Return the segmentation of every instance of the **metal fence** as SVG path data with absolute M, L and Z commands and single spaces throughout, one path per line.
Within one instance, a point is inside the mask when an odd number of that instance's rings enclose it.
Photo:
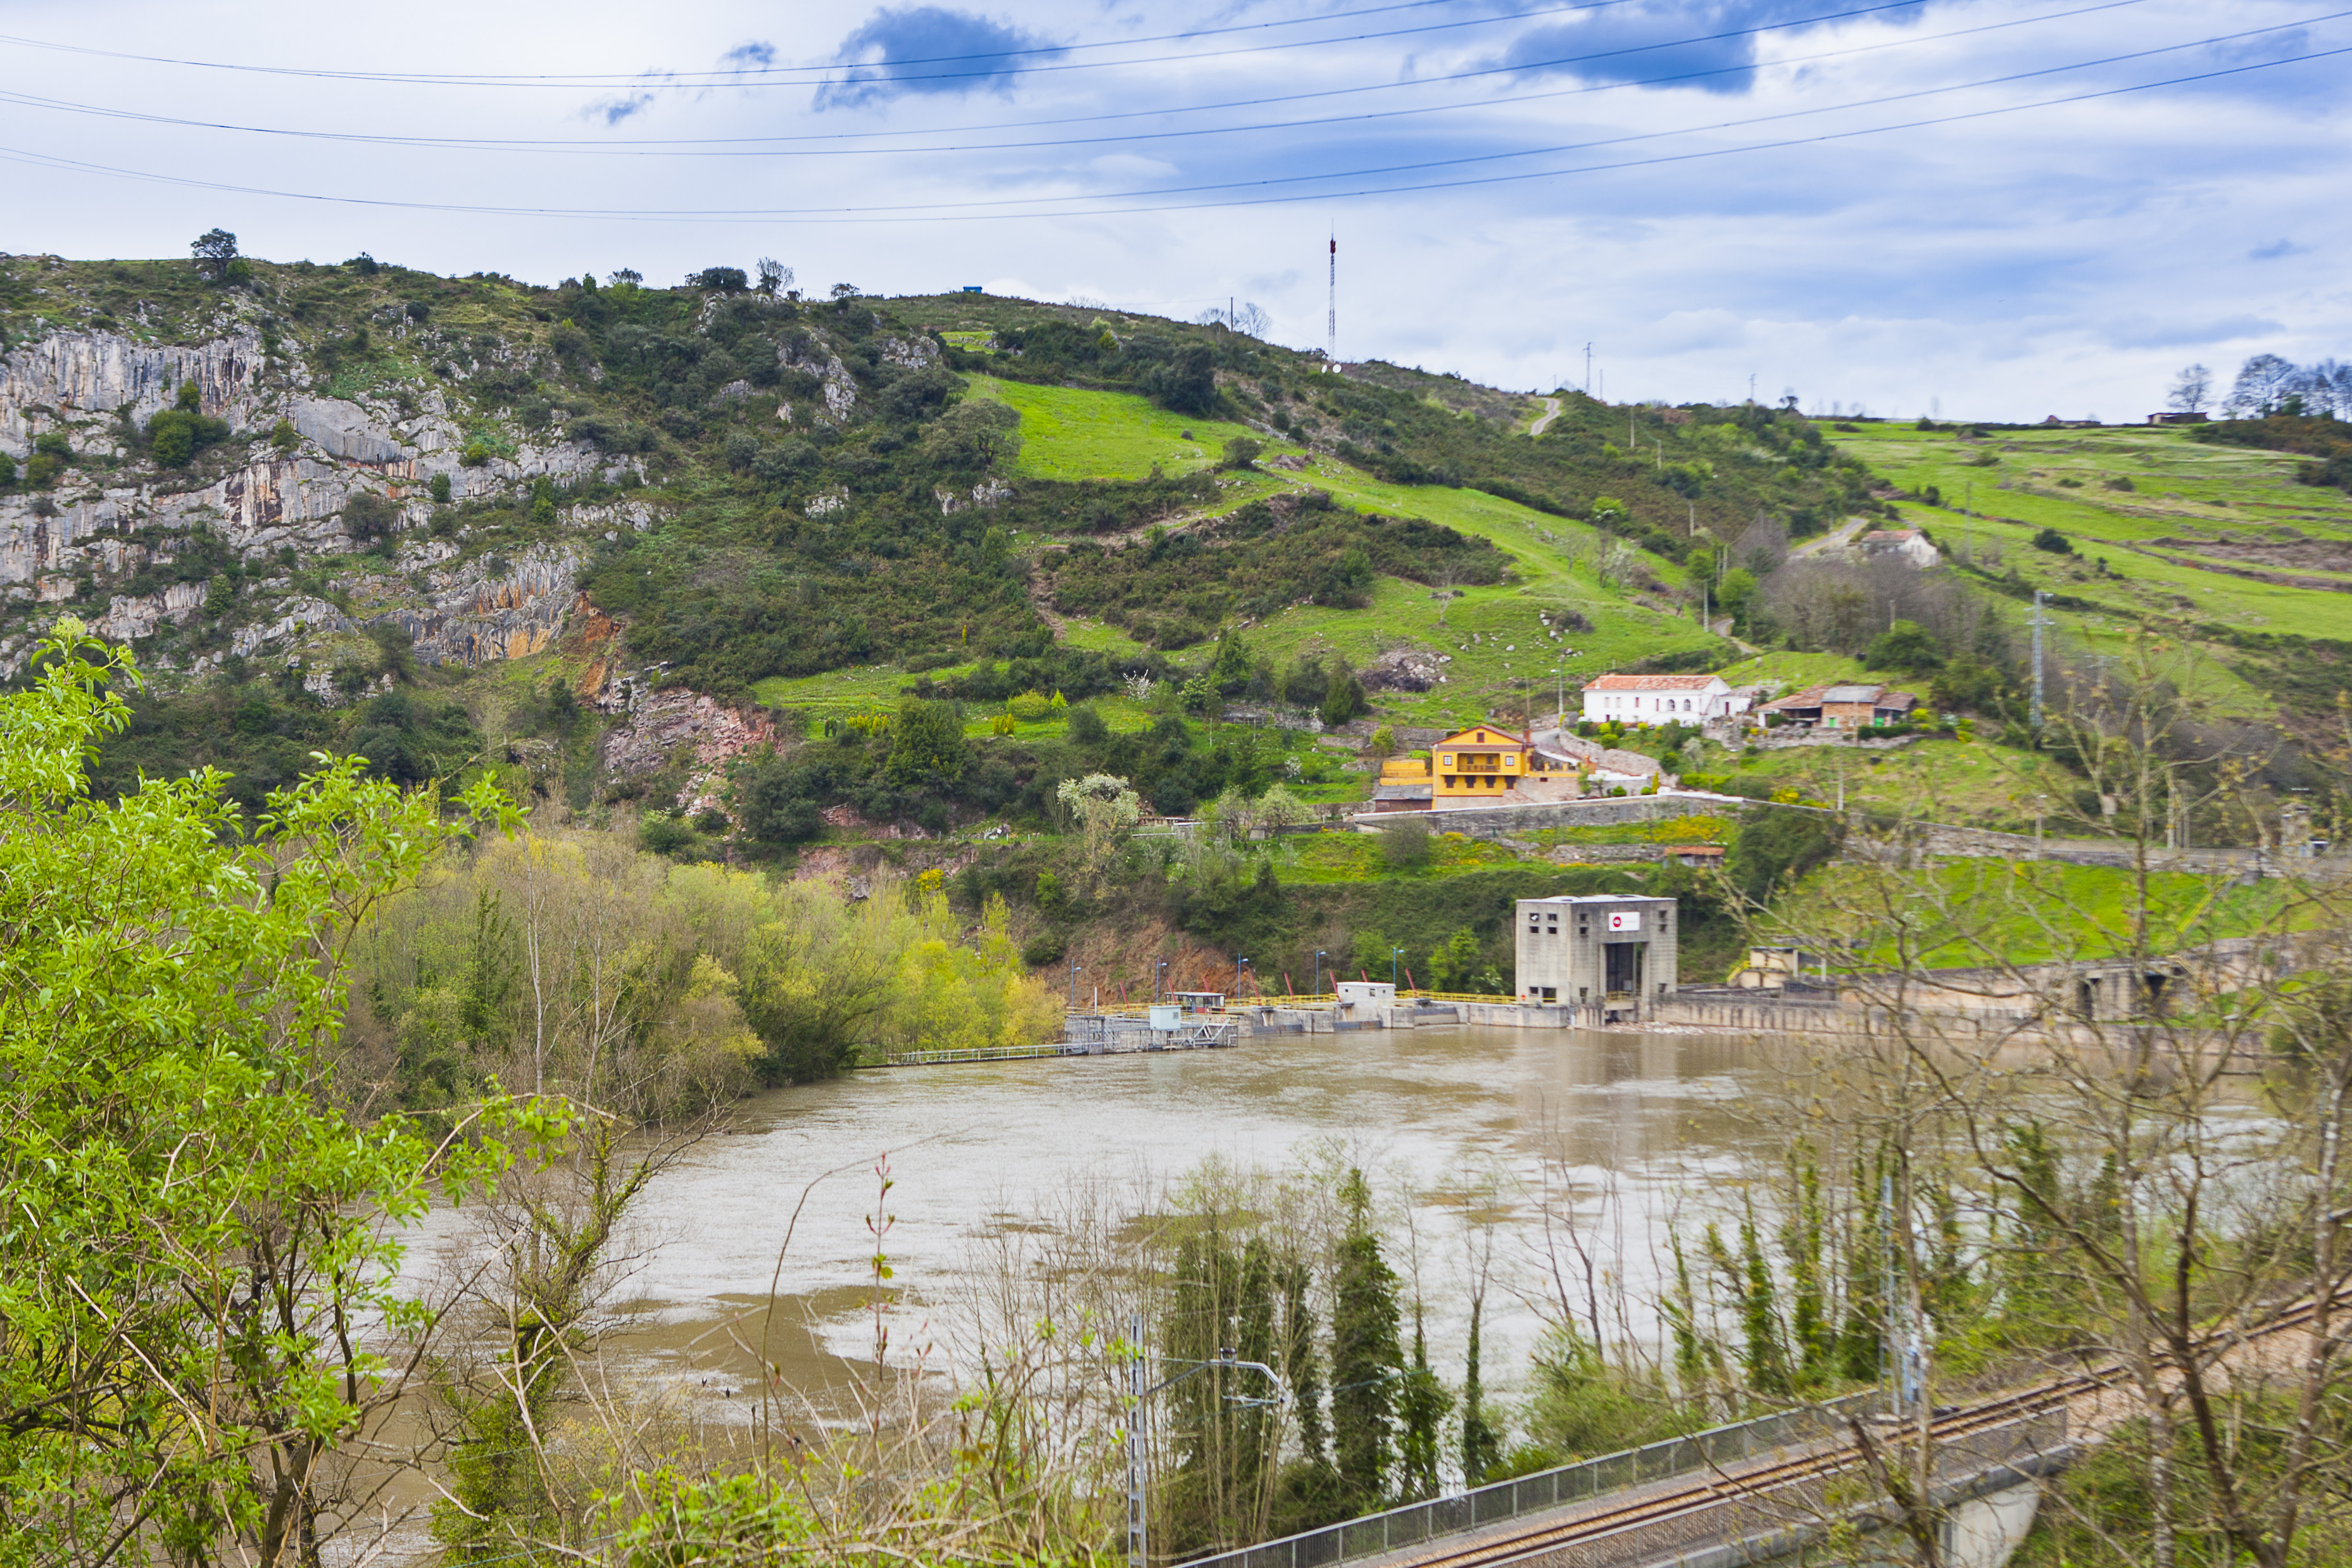
M 1812 1408 L 1769 1416 L 1483 1487 L 1455 1496 L 1413 1504 L 1229 1552 L 1191 1559 L 1183 1568 L 1315 1568 L 1349 1559 L 1372 1556 L 1495 1522 L 1582 1501 L 1647 1481 L 1738 1462 L 1826 1435 L 1834 1421 L 1849 1412 L 1867 1412 L 1880 1398 L 1874 1391 Z

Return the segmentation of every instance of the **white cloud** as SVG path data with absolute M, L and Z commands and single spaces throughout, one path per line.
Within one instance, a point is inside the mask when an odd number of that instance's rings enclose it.
M 246 75 L 0 47 L 0 59 L 58 100 L 183 119 L 351 133 L 587 142 L 521 152 L 272 137 L 0 105 L 0 146 L 201 182 L 394 203 L 541 209 L 793 211 L 746 221 L 509 215 L 298 200 L 25 166 L 11 169 L 12 247 L 79 255 L 172 255 L 217 224 L 257 255 L 332 260 L 359 251 L 443 271 L 494 270 L 544 279 L 629 265 L 657 279 L 774 254 L 811 278 L 853 277 L 870 291 L 922 291 L 975 281 L 1045 298 L 1084 294 L 1185 318 L 1232 295 L 1265 304 L 1286 341 L 1321 345 L 1327 235 L 1340 235 L 1339 348 L 1520 386 L 1578 377 L 1591 340 L 1613 396 L 1729 397 L 1795 385 L 1811 401 L 2006 418 L 2155 406 L 2178 363 L 2271 350 L 2298 360 L 2352 353 L 2352 296 L 2326 264 L 2352 240 L 2342 193 L 2348 124 L 2327 60 L 1983 119 L 1947 118 L 2352 44 L 2349 23 L 1859 109 L 1837 107 L 2303 20 L 2280 0 L 2214 9 L 2170 0 L 2065 19 L 2015 0 L 1944 0 L 1907 17 L 1761 34 L 1727 55 L 1745 86 L 1608 87 L 1633 68 L 1433 79 L 1514 57 L 1517 24 L 1245 54 L 1270 41 L 1368 31 L 1368 20 L 1090 49 L 1165 26 L 1020 0 L 1000 14 L 716 4 L 671 13 L 588 1 L 551 29 L 527 16 L 417 0 L 398 27 L 270 0 L 223 14 L 121 0 L 96 24 L 88 6 L 20 6 L 15 30 L 65 42 L 255 65 L 531 76 L 554 85 L 482 87 Z M 1632 41 L 1696 37 L 1717 8 L 1656 8 L 1617 32 Z M 889 61 L 970 54 L 964 89 L 925 90 Z M 1125 211 L 1280 193 L 1314 198 L 1281 204 Z M 1416 192 L 1350 193 L 1538 172 L 1547 177 Z M 1224 16 L 1235 26 L 1298 14 L 1244 2 Z M 1446 167 L 1296 183 L 1296 176 L 1464 161 Z M 846 39 L 867 73 L 846 86 L 831 65 Z M 1225 188 L 1107 204 L 1102 191 Z M 940 17 L 992 29 L 957 44 Z M 1843 132 L 1945 118 L 1882 135 Z M 1066 52 L 1006 53 L 1043 38 Z M 732 139 L 689 151 L 662 140 Z

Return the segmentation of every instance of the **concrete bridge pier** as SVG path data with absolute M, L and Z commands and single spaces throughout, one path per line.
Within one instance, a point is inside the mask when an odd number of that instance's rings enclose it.
M 1969 1499 L 1953 1507 L 1946 1533 L 1945 1548 L 1953 1568 L 2004 1568 L 2033 1524 L 2042 1495 L 2041 1485 L 2029 1481 Z

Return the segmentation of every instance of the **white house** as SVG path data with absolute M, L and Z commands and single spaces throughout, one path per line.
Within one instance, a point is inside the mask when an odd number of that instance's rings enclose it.
M 1600 675 L 1582 688 L 1582 717 L 1586 722 L 1658 725 L 1675 722 L 1696 724 L 1745 712 L 1753 697 L 1750 690 L 1731 688 L 1718 674 L 1611 674 Z

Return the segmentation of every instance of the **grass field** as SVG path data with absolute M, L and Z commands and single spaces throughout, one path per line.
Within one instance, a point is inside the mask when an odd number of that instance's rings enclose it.
M 1915 926 L 1913 960 L 1932 967 L 1971 967 L 2000 959 L 2022 963 L 2104 957 L 2131 950 L 2137 900 L 2133 873 L 2129 869 L 1986 860 L 1944 862 L 1933 870 L 1934 896 L 1906 901 Z M 2151 878 L 2148 898 L 2149 941 L 2156 951 L 2254 932 L 2276 918 L 2282 894 L 2277 883 L 2242 887 L 2232 877 L 2160 873 Z M 1811 935 L 1849 933 L 1862 943 L 1856 957 L 1864 966 L 1894 963 L 1901 956 L 1869 911 L 1879 900 L 1870 867 L 1829 867 L 1806 885 L 1786 910 L 1789 929 Z
M 1017 471 L 1027 476 L 1068 481 L 1090 479 L 1141 480 L 1156 469 L 1171 476 L 1216 465 L 1227 439 L 1244 437 L 1260 442 L 1267 456 L 1301 450 L 1242 424 L 1180 416 L 1133 394 L 1045 386 L 975 376 L 972 395 L 1006 403 L 1020 414 L 1023 443 Z M 1254 494 L 1277 487 L 1271 479 L 1245 486 Z
M 1304 471 L 1268 470 L 1233 477 L 1225 496 L 1198 515 L 1212 516 L 1282 488 L 1313 486 L 1362 513 L 1421 517 L 1490 540 L 1515 559 L 1514 581 L 1496 587 L 1466 587 L 1446 601 L 1426 585 L 1384 578 L 1365 611 L 1295 607 L 1244 630 L 1253 647 L 1283 662 L 1305 653 L 1335 653 L 1360 665 L 1396 647 L 1414 647 L 1451 657 L 1444 684 L 1428 694 L 1390 693 L 1377 699 L 1383 714 L 1405 723 L 1442 727 L 1500 711 L 1550 712 L 1556 693 L 1565 688 L 1571 711 L 1582 679 L 1661 653 L 1707 646 L 1713 642 L 1693 621 L 1602 583 L 1593 568 L 1604 538 L 1589 525 L 1551 517 L 1475 490 L 1391 485 L 1332 459 L 1318 458 Z M 1022 472 L 1043 477 L 1131 479 L 1207 465 L 1229 435 L 1255 434 L 1241 426 L 1183 419 L 1127 394 L 982 380 L 974 384 L 979 395 L 1000 398 L 1022 415 Z M 1107 627 L 1074 622 L 1063 633 L 1073 643 L 1127 651 L 1135 646 Z M 1591 632 L 1556 635 L 1542 617 L 1570 611 L 1591 622 Z M 1269 442 L 1266 455 L 1299 448 Z
M 2317 637 L 2342 637 L 2352 625 L 2352 595 L 2325 585 L 2352 586 L 2352 496 L 2296 482 L 2293 455 L 2195 443 L 2179 428 L 1997 432 L 1974 441 L 1948 427 L 1927 433 L 1890 423 L 1837 432 L 1838 444 L 1915 494 L 1936 486 L 1943 505 L 1901 503 L 1907 522 L 1927 528 L 1955 559 L 1999 574 L 2013 569 L 2030 584 L 2093 602 L 2105 612 L 2073 612 L 2085 636 L 2115 633 L 2115 622 L 2158 618 Z M 2035 549 L 2030 540 L 2044 528 L 2058 529 L 2074 547 L 2071 554 Z M 2256 580 L 2247 571 L 2294 579 L 2294 582 Z
M 1735 777 L 1797 790 L 1804 800 L 1833 804 L 1841 796 L 1852 805 L 1954 825 L 2016 831 L 2032 831 L 2035 797 L 2066 803 L 2082 781 L 2045 756 L 1978 740 L 1970 742 L 1930 738 L 1883 752 L 1835 746 L 1751 752 Z M 1720 759 L 1710 756 L 1706 767 L 1720 768 Z

